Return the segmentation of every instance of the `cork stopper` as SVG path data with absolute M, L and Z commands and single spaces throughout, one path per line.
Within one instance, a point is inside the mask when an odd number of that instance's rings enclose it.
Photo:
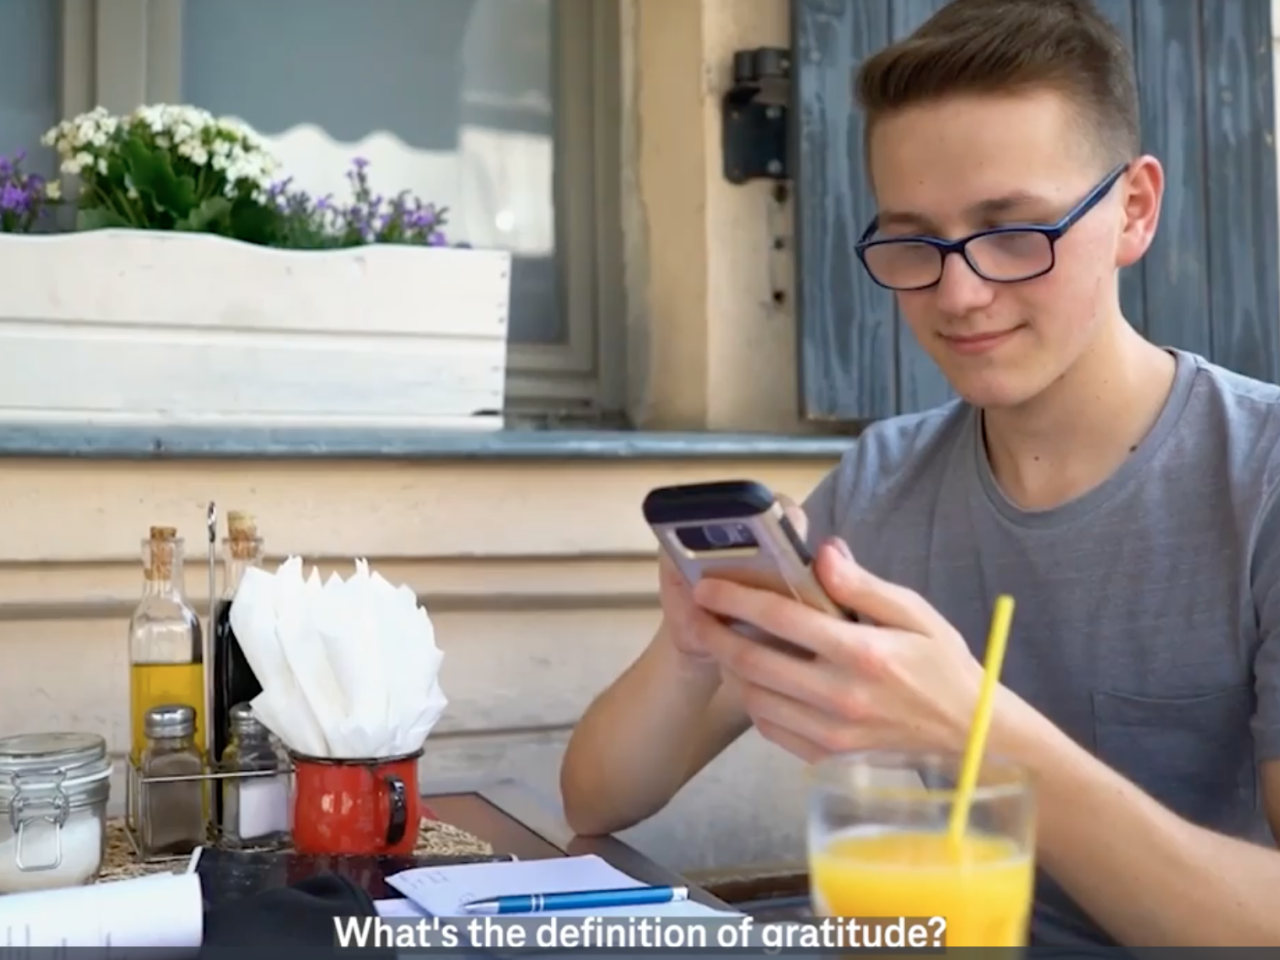
M 253 539 L 256 535 L 256 523 L 253 515 L 244 511 L 229 511 L 227 516 L 229 535 L 231 539 Z
M 231 558 L 241 560 L 252 560 L 257 554 L 260 544 L 257 534 L 256 520 L 252 514 L 244 511 L 229 511 L 227 516 L 228 532 L 227 545 Z
M 169 580 L 172 576 L 173 565 L 177 533 L 176 527 L 152 526 L 149 532 L 150 537 L 147 554 L 147 562 L 144 573 L 147 580 Z

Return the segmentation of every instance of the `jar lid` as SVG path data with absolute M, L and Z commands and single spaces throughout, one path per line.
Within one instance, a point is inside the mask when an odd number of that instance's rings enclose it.
M 144 734 L 148 737 L 176 737 L 192 735 L 195 729 L 195 709 L 189 705 L 177 704 L 155 706 L 147 711 L 144 718 Z
M 265 732 L 265 728 L 256 716 L 249 702 L 244 702 L 234 705 L 229 712 L 229 723 L 237 732 L 248 733 Z
M 69 789 L 87 786 L 109 778 L 113 768 L 104 738 L 95 734 L 63 732 L 18 734 L 0 739 L 0 803 L 7 802 L 19 788 L 26 790 L 51 788 L 57 785 Z

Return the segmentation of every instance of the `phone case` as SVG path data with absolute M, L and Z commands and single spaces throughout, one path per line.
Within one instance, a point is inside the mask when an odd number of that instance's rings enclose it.
M 847 619 L 848 614 L 829 598 L 813 571 L 811 553 L 770 491 L 765 486 L 747 480 L 656 488 L 645 498 L 643 512 L 661 547 L 691 585 L 706 576 L 727 580 L 791 597 L 815 609 Z M 735 624 L 735 629 L 762 642 L 783 646 L 789 654 L 801 650 L 792 644 L 761 632 L 748 624 Z

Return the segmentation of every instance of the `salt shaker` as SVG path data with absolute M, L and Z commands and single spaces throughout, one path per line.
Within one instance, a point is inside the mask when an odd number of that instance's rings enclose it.
M 258 721 L 249 703 L 238 703 L 229 710 L 230 740 L 222 758 L 220 772 L 228 775 L 222 778 L 222 815 L 220 845 L 232 849 L 269 849 L 285 845 L 289 838 L 289 763 L 265 726 Z
M 176 704 L 153 707 L 147 711 L 144 721 L 146 744 L 141 760 L 141 798 L 140 851 L 144 857 L 175 856 L 189 854 L 206 840 L 205 766 L 203 756 L 195 742 L 196 712 L 192 706 Z

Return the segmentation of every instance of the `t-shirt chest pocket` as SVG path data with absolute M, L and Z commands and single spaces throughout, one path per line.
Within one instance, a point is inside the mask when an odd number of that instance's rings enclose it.
M 1212 829 L 1230 830 L 1242 810 L 1256 809 L 1256 773 L 1249 725 L 1255 703 L 1251 687 L 1236 686 L 1193 697 L 1155 698 L 1098 690 L 1091 695 L 1096 753 L 1101 760 L 1182 817 Z

